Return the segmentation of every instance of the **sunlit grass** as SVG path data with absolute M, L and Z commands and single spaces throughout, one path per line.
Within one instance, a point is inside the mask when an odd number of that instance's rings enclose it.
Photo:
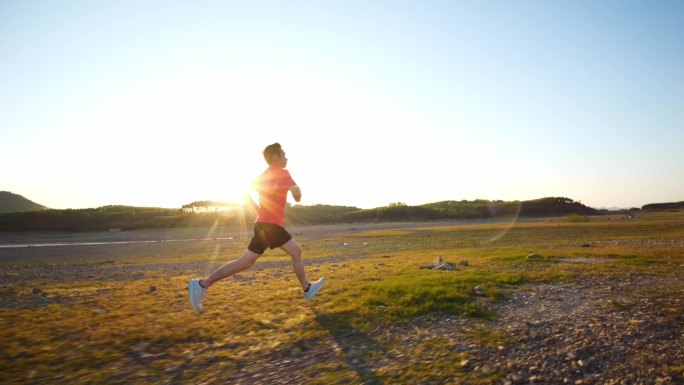
M 453 364 L 469 357 L 452 349 L 453 341 L 447 338 L 430 338 L 409 349 L 417 358 L 408 365 L 374 371 L 350 362 L 370 363 L 390 351 L 406 351 L 401 341 L 372 341 L 364 335 L 379 325 L 402 325 L 429 314 L 450 314 L 484 322 L 496 317 L 487 304 L 505 299 L 507 290 L 538 282 L 557 282 L 600 276 L 620 277 L 633 272 L 653 274 L 675 274 L 673 267 L 684 263 L 684 228 L 671 218 L 657 219 L 614 223 L 603 220 L 575 223 L 562 221 L 509 224 L 483 224 L 437 227 L 421 224 L 401 230 L 351 230 L 346 226 L 336 233 L 307 233 L 305 228 L 295 235 L 304 250 L 309 278 L 327 277 L 328 284 L 313 302 L 304 301 L 286 255 L 280 250 L 269 251 L 259 262 L 283 262 L 275 267 L 241 273 L 212 287 L 204 303 L 206 311 L 197 316 L 188 305 L 186 283 L 205 267 L 239 257 L 246 245 L 244 238 L 220 242 L 202 241 L 167 254 L 113 257 L 109 267 L 158 265 L 197 264 L 201 267 L 180 272 L 162 269 L 126 279 L 108 279 L 106 273 L 96 279 L 68 280 L 38 279 L 0 288 L 0 340 L 4 342 L 0 358 L 0 383 L 158 383 L 174 379 L 182 365 L 184 378 L 212 381 L 207 370 L 231 372 L 243 362 L 301 348 L 311 342 L 330 344 L 351 339 L 334 357 L 343 357 L 305 369 L 309 384 L 374 381 L 397 383 L 463 376 L 463 369 Z M 508 344 L 508 337 L 477 327 L 466 336 L 475 343 L 495 347 Z M 438 256 L 457 266 L 455 271 L 418 270 L 418 265 L 430 263 Z M 481 374 L 473 383 L 493 381 L 495 374 Z M 626 300 L 613 304 L 620 309 L 632 303 Z M 531 252 L 543 256 L 538 260 L 526 258 Z M 33 287 L 39 287 L 44 294 L 32 294 Z M 468 266 L 458 266 L 459 261 L 468 261 Z

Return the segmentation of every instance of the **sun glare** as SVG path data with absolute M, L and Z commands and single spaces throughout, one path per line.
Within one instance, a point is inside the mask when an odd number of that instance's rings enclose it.
M 46 138 L 44 149 L 47 157 L 54 159 L 54 167 L 71 169 L 77 164 L 82 175 L 87 175 L 90 182 L 79 195 L 100 197 L 101 205 L 120 204 L 145 206 L 178 207 L 199 200 L 242 202 L 254 178 L 267 167 L 261 154 L 265 145 L 276 141 L 282 143 L 290 159 L 289 167 L 296 181 L 303 187 L 306 204 L 323 203 L 348 204 L 348 193 L 339 189 L 339 178 L 347 169 L 364 170 L 353 177 L 359 184 L 370 186 L 377 182 L 377 169 L 383 166 L 377 162 L 378 143 L 400 142 L 402 147 L 421 146 L 421 141 L 430 140 L 425 128 L 371 100 L 338 84 L 322 84 L 316 79 L 301 76 L 245 72 L 237 74 L 202 73 L 157 84 L 142 84 L 131 93 L 110 101 L 105 107 L 62 125 L 69 134 L 59 133 L 79 139 L 68 143 L 66 148 L 52 148 L 50 138 Z M 406 163 L 391 169 L 383 169 L 383 173 L 410 167 L 419 159 L 398 157 Z M 393 127 L 397 134 L 387 139 L 377 127 Z M 322 127 L 327 137 L 312 140 Z M 400 180 L 400 175 L 387 175 L 387 179 Z M 417 132 L 421 132 L 421 137 L 409 134 Z M 388 196 L 388 201 L 401 199 Z

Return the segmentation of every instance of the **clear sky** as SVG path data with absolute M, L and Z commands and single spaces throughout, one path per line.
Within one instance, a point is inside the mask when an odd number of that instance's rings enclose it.
M 80 208 L 116 204 L 175 207 L 197 200 L 240 200 L 252 179 L 266 167 L 260 151 L 268 144 L 280 141 L 288 155 L 290 172 L 303 190 L 303 204 L 339 204 L 370 208 L 397 202 L 420 204 L 444 200 L 479 199 L 520 200 L 562 195 L 594 207 L 638 207 L 647 203 L 684 200 L 684 1 L 676 1 L 270 1 L 65 1 L 0 0 L 0 187 L 52 208 Z

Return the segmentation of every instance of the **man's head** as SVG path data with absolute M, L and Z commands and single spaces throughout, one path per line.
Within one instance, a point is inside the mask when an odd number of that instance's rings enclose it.
M 287 164 L 287 159 L 283 150 L 279 143 L 274 143 L 269 145 L 264 149 L 263 154 L 265 161 L 271 166 L 276 166 L 285 167 Z

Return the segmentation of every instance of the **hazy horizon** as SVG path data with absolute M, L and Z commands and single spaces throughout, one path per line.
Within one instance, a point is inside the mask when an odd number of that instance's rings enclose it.
M 240 201 L 254 177 L 267 168 L 260 153 L 267 144 L 280 141 L 288 155 L 290 172 L 303 191 L 303 204 L 329 204 L 373 208 L 399 201 L 412 205 L 448 200 L 525 200 L 562 195 L 592 207 L 632 207 L 684 200 L 684 42 L 684 2 L 668 1 L 463 2 L 459 1 L 310 3 L 306 2 L 141 2 L 32 1 L 0 3 L 0 83 L 0 187 L 51 208 L 82 208 L 118 204 L 135 206 L 178 207 L 196 200 Z
M 185 205 L 195 202 L 210 201 L 227 204 L 228 205 L 244 205 L 244 202 L 236 201 L 215 200 L 201 199 L 196 199 L 178 206 L 164 206 L 156 205 L 144 206 L 145 207 L 167 208 L 171 209 L 180 208 Z M 405 202 L 398 201 L 396 202 L 388 202 L 387 204 L 373 207 L 360 207 L 355 205 L 342 203 L 338 204 L 333 204 L 325 202 L 305 203 L 299 203 L 289 202 L 293 204 L 306 206 L 323 205 L 333 205 L 353 207 L 361 209 L 370 209 L 400 203 L 405 204 Z M 676 200 L 669 202 L 647 202 L 637 206 L 624 207 L 616 206 L 601 206 L 597 207 L 585 204 L 585 205 L 595 209 L 618 210 L 622 209 L 639 208 L 647 204 L 660 203 L 675 203 L 682 200 Z M 104 205 L 88 207 L 61 207 L 63 208 L 46 207 L 49 209 L 84 209 L 101 207 L 106 206 L 130 206 L 137 207 L 134 205 L 129 205 L 117 203 L 104 204 Z M 424 204 L 437 203 L 442 201 L 431 201 L 432 202 L 423 202 L 412 205 L 420 205 Z M 43 205 L 39 202 L 33 201 L 29 197 L 23 196 L 25 198 L 32 201 L 31 202 Z M 462 201 L 459 199 L 445 199 L 444 201 Z M 540 197 L 536 198 L 531 198 L 533 199 L 552 198 L 550 197 Z M 504 201 L 499 199 L 488 199 L 486 200 L 499 201 Z M 510 201 L 524 201 L 519 199 L 514 199 Z M 563 196 L 563 197 L 573 199 L 572 197 Z M 475 198 L 478 199 L 485 199 L 483 198 Z

